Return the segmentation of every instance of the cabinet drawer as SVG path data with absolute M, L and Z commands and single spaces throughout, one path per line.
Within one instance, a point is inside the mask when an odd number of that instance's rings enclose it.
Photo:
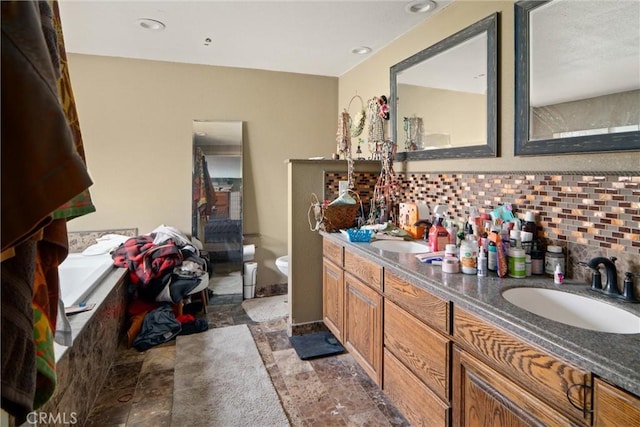
M 344 266 L 343 265 L 343 247 L 325 238 L 323 241 L 323 256 L 334 262 L 334 263 L 340 267 Z
M 462 309 L 456 308 L 454 312 L 453 332 L 455 342 L 480 358 L 500 373 L 518 383 L 531 392 L 582 424 L 590 421 L 590 415 L 576 408 L 569 402 L 568 396 L 574 404 L 586 409 L 590 409 L 591 395 L 591 376 L 590 372 L 574 367 L 499 329 L 481 320 Z
M 450 303 L 430 294 L 424 290 L 401 279 L 388 271 L 384 271 L 384 296 L 388 298 L 396 303 L 427 324 L 439 331 L 446 334 L 450 334 Z
M 384 354 L 384 373 L 383 390 L 391 400 L 413 426 L 438 427 L 445 427 L 450 425 L 450 407 L 444 403 L 427 387 L 420 381 L 397 359 L 391 353 L 385 349 Z
M 390 301 L 385 300 L 384 307 L 384 347 L 399 360 L 420 380 L 424 383 L 445 402 L 449 402 L 449 381 L 448 377 L 449 365 L 450 341 L 427 326 Z
M 372 262 L 352 253 L 345 249 L 344 256 L 344 266 L 345 270 L 357 277 L 364 283 L 370 287 L 377 290 L 382 291 L 382 267 Z
M 640 426 L 640 398 L 605 382 L 599 379 L 594 379 L 594 427 Z

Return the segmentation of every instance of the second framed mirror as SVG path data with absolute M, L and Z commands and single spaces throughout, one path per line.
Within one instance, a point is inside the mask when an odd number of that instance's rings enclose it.
M 479 21 L 391 67 L 390 72 L 390 84 L 391 138 L 398 144 L 397 160 L 418 160 L 454 158 L 494 157 L 498 155 L 497 142 L 498 106 L 498 12 Z

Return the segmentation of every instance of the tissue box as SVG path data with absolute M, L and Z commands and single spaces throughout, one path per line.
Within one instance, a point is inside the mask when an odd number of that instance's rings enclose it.
M 408 232 L 413 238 L 418 239 L 423 238 L 425 231 L 425 227 L 421 226 L 413 226 L 420 219 L 418 205 L 415 203 L 399 203 L 399 227 Z

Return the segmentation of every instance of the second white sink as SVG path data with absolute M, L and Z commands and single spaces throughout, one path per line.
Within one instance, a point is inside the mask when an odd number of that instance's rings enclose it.
M 630 312 L 605 302 L 587 297 L 553 289 L 520 287 L 503 290 L 502 295 L 510 303 L 539 316 L 568 325 L 590 330 L 602 332 L 624 334 L 635 334 L 640 333 L 640 317 Z
M 379 240 L 371 243 L 371 246 L 385 251 L 403 253 L 424 253 L 429 252 L 429 247 L 425 244 L 419 243 L 412 241 L 390 240 Z

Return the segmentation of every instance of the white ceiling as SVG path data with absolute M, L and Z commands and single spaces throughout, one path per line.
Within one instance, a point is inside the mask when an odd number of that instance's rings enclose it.
M 410 0 L 367 0 L 351 1 L 329 0 L 320 1 L 304 0 L 275 1 L 259 0 L 250 1 L 188 0 L 158 1 L 129 1 L 61 0 L 59 4 L 66 49 L 72 53 L 258 69 L 329 76 L 341 76 L 371 55 L 354 55 L 351 50 L 360 46 L 369 46 L 375 52 L 450 4 L 452 0 L 439 1 L 435 11 L 424 14 L 411 14 L 404 9 Z M 162 21 L 167 27 L 161 31 L 143 30 L 136 22 L 140 17 Z

